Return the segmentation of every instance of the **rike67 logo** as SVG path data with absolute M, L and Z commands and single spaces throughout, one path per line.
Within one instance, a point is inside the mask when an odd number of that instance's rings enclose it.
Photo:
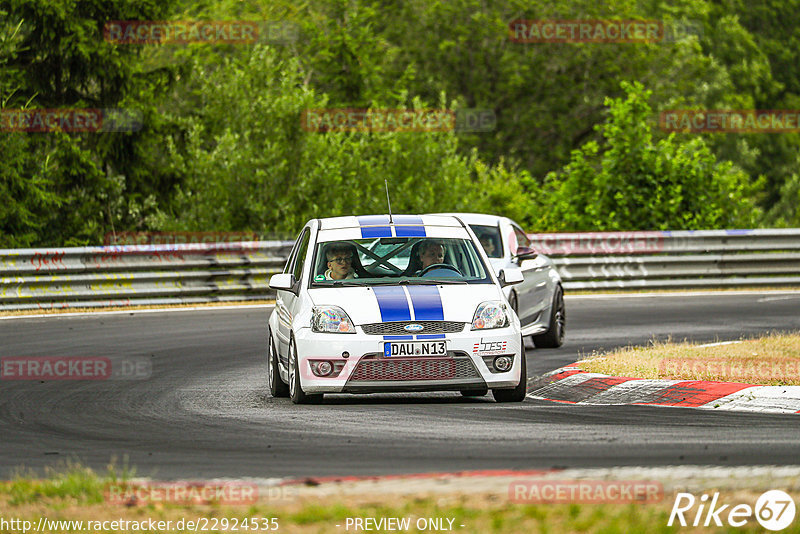
M 705 493 L 698 499 L 690 493 L 677 493 L 675 501 L 667 525 L 672 527 L 676 519 L 679 526 L 701 526 L 705 527 L 714 526 L 723 527 L 725 522 L 731 527 L 743 527 L 754 517 L 763 528 L 772 531 L 782 530 L 789 526 L 794 519 L 796 511 L 795 504 L 791 496 L 780 490 L 771 490 L 762 494 L 757 500 L 754 507 L 747 504 L 720 504 L 719 499 L 719 493 L 715 492 L 711 498 Z

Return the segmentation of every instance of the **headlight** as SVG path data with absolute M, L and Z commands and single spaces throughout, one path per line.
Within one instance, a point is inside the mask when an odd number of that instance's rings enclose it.
M 509 323 L 506 304 L 499 301 L 488 301 L 480 304 L 476 310 L 472 322 L 472 330 L 501 328 L 506 327 Z
M 315 306 L 312 310 L 312 331 L 326 333 L 356 333 L 355 327 L 352 321 L 344 310 L 336 306 Z

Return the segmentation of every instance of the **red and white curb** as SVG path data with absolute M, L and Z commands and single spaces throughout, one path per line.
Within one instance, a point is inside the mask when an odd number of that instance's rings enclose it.
M 575 366 L 567 366 L 546 374 L 532 384 L 528 391 L 529 398 L 581 405 L 626 405 L 633 404 L 776 413 L 800 413 L 800 386 L 761 386 L 740 383 L 687 380 L 660 380 L 625 377 L 617 377 L 587 372 Z

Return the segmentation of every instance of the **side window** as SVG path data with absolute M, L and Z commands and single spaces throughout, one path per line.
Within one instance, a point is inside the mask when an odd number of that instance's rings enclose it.
M 287 261 L 283 270 L 283 274 L 291 273 L 292 269 L 293 263 L 297 255 L 298 248 L 303 238 L 302 232 L 298 238 L 293 246 Z
M 518 248 L 523 248 L 521 247 L 529 248 L 531 247 L 531 243 L 529 239 L 525 233 L 517 226 L 513 226 L 514 232 L 517 240 L 517 244 Z
M 300 239 L 300 246 L 299 246 L 293 269 L 295 280 L 299 281 L 302 276 L 305 259 L 310 239 L 310 231 L 306 228 Z

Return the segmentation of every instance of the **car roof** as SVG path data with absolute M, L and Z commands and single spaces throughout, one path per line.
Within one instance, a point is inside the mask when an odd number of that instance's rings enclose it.
M 390 223 L 390 216 L 387 214 L 375 215 L 349 216 L 327 218 L 319 219 L 320 223 L 320 230 L 330 230 L 354 228 L 375 227 L 390 227 L 427 226 L 462 227 L 461 222 L 456 218 L 452 216 L 442 215 L 421 215 L 393 214 Z
M 506 221 L 513 223 L 510 219 L 500 216 L 488 214 L 474 213 L 443 213 L 439 214 L 433 214 L 431 215 L 444 216 L 449 216 L 456 217 L 466 224 L 488 225 L 495 226 L 501 221 Z

